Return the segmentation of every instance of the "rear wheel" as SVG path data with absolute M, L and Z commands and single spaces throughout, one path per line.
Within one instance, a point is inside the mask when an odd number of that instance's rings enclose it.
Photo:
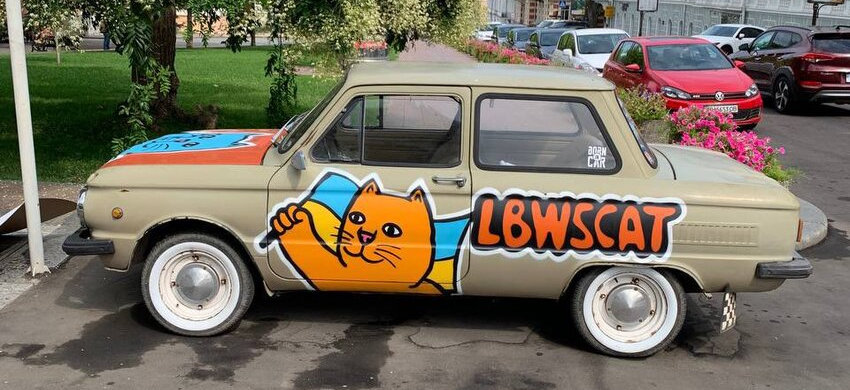
M 214 236 L 193 233 L 175 235 L 166 238 L 154 246 L 147 258 L 142 276 L 142 293 L 148 309 L 159 323 L 174 333 L 190 336 L 210 336 L 226 332 L 236 327 L 250 305 L 254 295 L 254 287 L 251 273 L 237 251 L 224 241 Z
M 595 269 L 582 276 L 573 290 L 572 303 L 572 313 L 576 328 L 588 344 L 597 350 L 609 355 L 623 357 L 643 357 L 652 355 L 666 346 L 674 339 L 681 329 L 685 317 L 686 307 L 684 291 L 676 279 L 669 273 L 648 268 L 620 267 Z
M 776 110 L 781 113 L 786 114 L 791 112 L 795 101 L 795 95 L 790 81 L 785 76 L 780 76 L 776 81 L 774 87 L 774 105 Z

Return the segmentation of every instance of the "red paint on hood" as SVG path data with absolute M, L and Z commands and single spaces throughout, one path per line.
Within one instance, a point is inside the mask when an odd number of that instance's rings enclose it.
M 745 92 L 753 83 L 752 79 L 738 68 L 730 68 L 728 69 L 684 71 L 653 71 L 653 73 L 659 80 L 660 84 L 669 86 L 694 94 L 705 94 L 709 93 L 713 96 L 716 91 L 724 91 L 725 93 L 736 92 Z
M 265 154 L 271 144 L 272 138 L 278 130 L 272 129 L 260 129 L 258 130 L 204 130 L 173 134 L 168 135 L 136 145 L 125 151 L 106 163 L 102 167 L 110 167 L 126 165 L 257 165 L 261 164 Z

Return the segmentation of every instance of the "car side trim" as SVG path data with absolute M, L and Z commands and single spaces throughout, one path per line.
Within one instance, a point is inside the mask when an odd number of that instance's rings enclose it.
M 81 227 L 66 238 L 62 245 L 62 250 L 70 256 L 97 255 L 103 255 L 112 254 L 115 252 L 113 240 L 95 239 L 91 237 L 91 232 L 86 228 Z
M 763 279 L 799 279 L 809 277 L 812 273 L 813 269 L 810 261 L 795 251 L 791 261 L 775 262 L 768 262 L 758 263 L 756 267 L 756 277 Z

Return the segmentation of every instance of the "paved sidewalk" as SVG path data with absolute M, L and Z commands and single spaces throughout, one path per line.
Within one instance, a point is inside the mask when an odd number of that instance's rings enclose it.
M 423 41 L 415 41 L 408 43 L 407 49 L 399 54 L 398 61 L 417 62 L 459 62 L 472 63 L 476 62 L 473 58 L 446 45 L 431 43 Z

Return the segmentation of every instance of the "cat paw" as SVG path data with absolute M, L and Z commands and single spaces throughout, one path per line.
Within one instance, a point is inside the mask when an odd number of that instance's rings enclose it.
M 303 222 L 309 220 L 310 216 L 308 211 L 296 204 L 295 204 L 284 207 L 278 210 L 276 216 L 272 218 L 271 225 L 280 236 L 291 230 Z

